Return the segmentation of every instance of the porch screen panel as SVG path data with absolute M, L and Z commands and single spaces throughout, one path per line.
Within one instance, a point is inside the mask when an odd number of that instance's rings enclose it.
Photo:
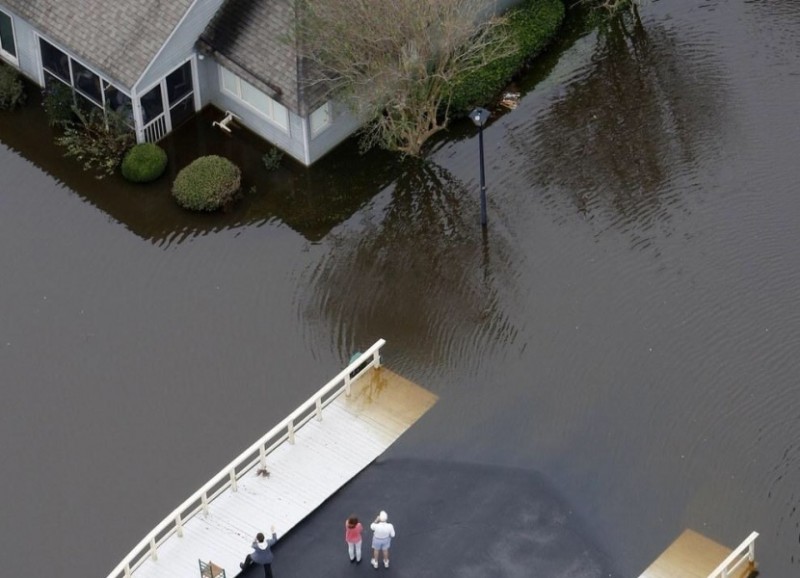
M 105 98 L 106 106 L 113 110 L 122 114 L 126 117 L 128 125 L 134 127 L 133 111 L 130 97 L 123 93 L 116 87 L 108 83 L 105 88 Z
M 160 115 L 164 112 L 161 88 L 161 84 L 157 85 L 141 98 L 141 102 L 144 124 L 148 123 Z
M 74 80 L 74 86 L 86 96 L 102 106 L 103 101 L 102 96 L 101 82 L 99 76 L 74 60 L 72 62 L 72 68 Z
M 10 16 L 0 11 L 0 50 L 16 58 L 17 54 L 14 39 L 12 22 Z
M 94 110 L 102 110 L 102 105 L 100 105 L 85 96 L 79 92 L 75 91 L 74 94 L 75 102 L 78 109 L 86 113 L 88 113 Z
M 178 101 L 192 92 L 193 87 L 191 66 L 191 62 L 187 61 L 186 63 L 168 75 L 166 79 L 168 101 L 171 106 L 178 102 Z
M 105 87 L 106 103 L 111 109 L 116 111 L 125 110 L 131 110 L 131 101 L 130 97 L 123 93 L 116 87 L 113 85 L 109 84 Z
M 195 111 L 194 102 L 194 98 L 186 98 L 170 109 L 170 117 L 171 125 L 173 130 L 182 124 L 194 115 Z
M 40 44 L 42 63 L 44 69 L 71 85 L 71 81 L 69 67 L 69 58 L 66 54 L 40 38 Z

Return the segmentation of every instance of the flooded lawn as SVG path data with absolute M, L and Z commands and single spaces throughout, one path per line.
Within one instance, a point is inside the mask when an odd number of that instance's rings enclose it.
M 225 114 L 210 105 L 158 144 L 168 153 L 169 163 L 165 174 L 154 183 L 138 184 L 127 182 L 118 174 L 98 180 L 95 173 L 83 171 L 78 161 L 63 157 L 65 149 L 54 143 L 58 130 L 48 126 L 36 87 L 30 85 L 28 104 L 11 114 L 0 114 L 0 132 L 6 145 L 22 154 L 44 170 L 141 237 L 159 244 L 178 242 L 185 237 L 220 229 L 256 225 L 275 219 L 284 222 L 309 240 L 320 240 L 335 226 L 350 217 L 398 172 L 389 155 L 377 151 L 366 155 L 359 154 L 356 141 L 347 142 L 311 168 L 306 168 L 285 155 L 277 170 L 267 170 L 262 157 L 274 147 L 240 125 L 232 124 L 234 133 L 228 135 L 211 124 Z M 242 199 L 227 211 L 213 215 L 193 213 L 180 208 L 171 197 L 172 184 L 179 170 L 200 156 L 213 154 L 230 158 L 242 171 Z

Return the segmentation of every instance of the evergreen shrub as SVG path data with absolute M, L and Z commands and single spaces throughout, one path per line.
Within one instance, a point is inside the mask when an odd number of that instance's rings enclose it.
M 135 145 L 128 151 L 123 159 L 121 166 L 121 172 L 124 178 L 129 181 L 139 183 L 147 183 L 155 180 L 163 174 L 166 168 L 168 159 L 165 151 L 159 145 L 152 143 L 140 143 Z
M 0 62 L 0 109 L 11 109 L 24 103 L 26 97 L 24 85 L 17 70 Z
M 565 15 L 565 6 L 563 0 L 524 0 L 521 4 L 513 8 L 506 14 L 508 21 L 503 33 L 510 34 L 519 49 L 516 53 L 469 72 L 457 80 L 454 86 L 451 103 L 451 113 L 456 116 L 468 113 L 475 106 L 484 105 L 497 95 L 524 66 L 529 61 L 543 50 L 556 34 L 560 27 Z
M 178 174 L 173 184 L 172 193 L 178 203 L 184 208 L 197 211 L 212 211 L 217 210 L 225 206 L 235 199 L 241 185 L 241 171 L 236 165 L 227 159 L 214 155 L 208 155 L 197 159 L 182 169 Z

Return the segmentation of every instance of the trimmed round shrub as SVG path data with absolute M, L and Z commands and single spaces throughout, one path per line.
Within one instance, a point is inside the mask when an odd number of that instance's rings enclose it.
M 241 182 L 241 171 L 236 165 L 227 159 L 214 155 L 209 155 L 197 159 L 182 169 L 178 174 L 173 184 L 172 193 L 178 203 L 185 208 L 197 211 L 214 211 L 226 205 L 236 198 Z
M 139 183 L 147 183 L 153 181 L 162 175 L 167 165 L 167 154 L 161 147 L 153 143 L 141 143 L 134 146 L 128 151 L 123 159 L 121 166 L 121 171 L 124 178 L 129 181 Z
M 25 100 L 26 96 L 24 86 L 19 74 L 15 69 L 0 62 L 0 109 L 10 109 L 22 104 Z

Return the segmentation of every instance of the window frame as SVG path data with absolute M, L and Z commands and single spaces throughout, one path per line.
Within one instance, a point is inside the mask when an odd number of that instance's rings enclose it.
M 223 66 L 219 66 L 219 84 L 221 92 L 232 97 L 263 118 L 284 132 L 288 134 L 290 117 L 288 108 L 236 74 Z M 243 98 L 242 84 L 243 82 L 266 98 L 269 110 L 265 111 L 254 105 L 249 101 Z M 284 111 L 283 119 L 279 119 L 276 113 L 276 106 Z M 234 90 L 229 89 L 227 84 L 232 84 Z M 233 81 L 230 83 L 226 83 L 226 74 L 228 80 Z
M 0 14 L 8 18 L 10 24 L 13 48 L 16 54 L 12 54 L 8 52 L 3 48 L 1 39 L 0 42 L 0 57 L 1 57 L 8 62 L 12 63 L 15 67 L 19 67 L 19 51 L 14 22 L 14 18 L 8 13 L 0 9 Z

